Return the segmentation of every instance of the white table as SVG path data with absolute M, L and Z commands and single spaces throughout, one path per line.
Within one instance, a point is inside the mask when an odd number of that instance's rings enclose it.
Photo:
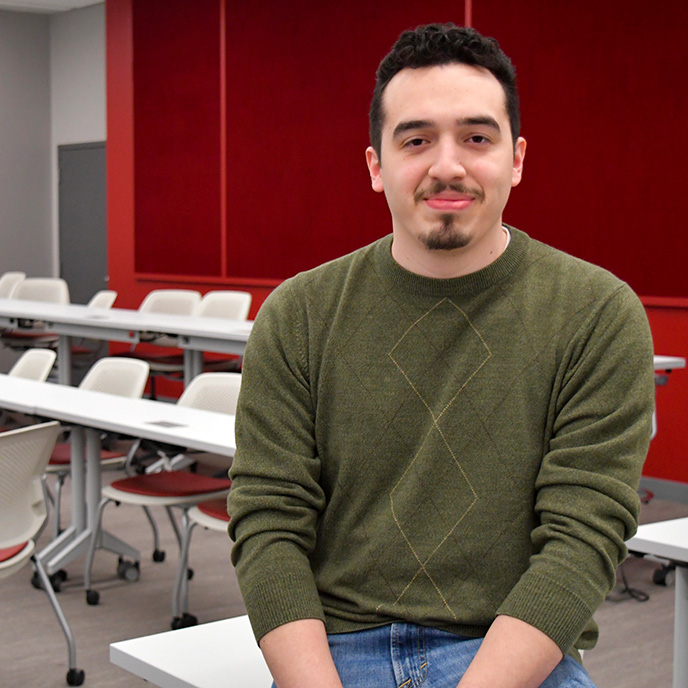
M 86 553 L 94 525 L 101 493 L 100 433 L 104 430 L 233 457 L 235 449 L 234 416 L 146 399 L 134 399 L 57 384 L 29 380 L 0 375 L 0 407 L 59 421 L 71 426 L 72 461 L 70 467 L 72 482 L 72 524 L 38 554 L 49 573 L 53 573 L 73 559 Z M 103 545 L 109 549 L 136 560 L 140 559 L 139 551 L 109 533 L 103 531 Z
M 676 564 L 675 608 L 673 657 L 673 688 L 686 688 L 688 683 L 688 517 L 649 524 L 640 526 L 636 535 L 626 543 L 630 552 L 653 555 L 668 560 Z
M 162 688 L 270 688 L 273 681 L 253 634 L 247 615 L 235 618 L 208 623 L 188 628 L 117 642 L 110 645 L 110 659 L 112 663 Z
M 655 372 L 664 371 L 668 372 L 675 369 L 685 368 L 686 364 L 686 360 L 682 357 L 659 355 L 654 355 L 654 368 Z
M 20 330 L 37 322 L 45 323 L 45 329 L 58 334 L 58 372 L 62 383 L 69 383 L 71 378 L 71 337 L 83 337 L 107 341 L 128 342 L 134 345 L 147 335 L 164 335 L 175 339 L 177 346 L 184 350 L 184 378 L 186 383 L 202 371 L 202 355 L 204 351 L 239 355 L 243 354 L 252 326 L 252 321 L 245 321 L 144 312 L 127 309 L 98 309 L 76 304 L 58 304 L 0 298 L 0 327 Z

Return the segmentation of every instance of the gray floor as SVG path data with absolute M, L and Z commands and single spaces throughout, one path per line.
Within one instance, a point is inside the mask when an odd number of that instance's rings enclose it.
M 119 688 L 148 684 L 109 663 L 108 646 L 114 641 L 168 630 L 171 616 L 171 593 L 176 563 L 176 545 L 169 525 L 159 516 L 167 557 L 165 562 L 156 565 L 150 558 L 151 542 L 147 523 L 138 508 L 110 506 L 104 515 L 107 527 L 141 549 L 143 560 L 140 580 L 132 584 L 115 577 L 116 559 L 112 554 L 98 552 L 94 574 L 95 586 L 101 591 L 101 604 L 93 607 L 86 605 L 82 586 L 81 560 L 68 565 L 69 578 L 58 597 L 76 637 L 79 666 L 86 671 L 86 686 L 101 688 Z M 641 603 L 621 594 L 618 587 L 595 616 L 601 628 L 601 640 L 597 648 L 585 654 L 585 664 L 599 688 L 662 688 L 671 686 L 673 617 L 673 589 L 653 585 L 650 579 L 656 564 L 645 560 L 629 559 L 624 568 L 629 585 L 649 593 L 649 601 Z M 27 567 L 23 572 L 0 582 L 0 608 L 3 614 L 0 629 L 0 686 L 55 688 L 66 686 L 66 645 L 45 596 L 30 585 L 31 570 Z M 190 609 L 202 623 L 245 613 L 229 557 L 229 540 L 222 535 L 195 528 L 190 561 L 196 573 L 191 583 Z M 643 521 L 651 521 L 688 515 L 688 506 L 655 500 L 643 509 Z M 39 547 L 49 541 L 44 533 Z

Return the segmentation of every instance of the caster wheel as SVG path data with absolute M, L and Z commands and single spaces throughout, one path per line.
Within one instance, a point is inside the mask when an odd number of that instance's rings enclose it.
M 117 568 L 117 574 L 119 578 L 129 581 L 137 581 L 140 576 L 140 566 L 139 562 L 133 562 L 122 559 L 120 559 Z
M 73 686 L 78 686 L 82 685 L 84 681 L 85 675 L 84 671 L 79 669 L 70 669 L 67 674 L 66 678 L 68 685 Z
M 198 624 L 198 619 L 193 615 L 185 613 L 180 617 L 175 617 L 172 619 L 171 626 L 172 630 L 176 630 L 189 627 L 194 626 Z
M 86 598 L 87 604 L 93 606 L 98 605 L 99 601 L 99 592 L 95 590 L 86 590 Z
M 50 575 L 49 577 L 53 590 L 57 593 L 61 591 L 61 586 L 64 579 L 61 575 L 60 570 L 54 574 Z
M 675 580 L 675 571 L 673 567 L 669 566 L 662 566 L 661 568 L 657 568 L 653 573 L 652 579 L 654 584 L 668 587 L 674 584 Z
M 155 549 L 153 553 L 152 558 L 154 562 L 159 563 L 164 561 L 165 559 L 166 554 L 164 550 Z
M 67 572 L 63 570 L 60 570 L 49 576 L 49 579 L 54 592 L 58 594 L 61 590 L 61 585 L 67 578 Z M 42 590 L 43 586 L 42 582 L 37 572 L 34 572 L 32 576 L 31 583 L 34 588 Z

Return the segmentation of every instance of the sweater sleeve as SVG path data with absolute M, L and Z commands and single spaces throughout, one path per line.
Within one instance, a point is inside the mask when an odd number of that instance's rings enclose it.
M 615 582 L 615 570 L 628 553 L 623 542 L 635 533 L 639 511 L 638 485 L 649 442 L 654 401 L 653 348 L 645 311 L 634 293 L 624 284 L 583 324 L 567 347 L 550 406 L 551 437 L 545 438 L 545 454 L 537 477 L 535 511 L 537 522 L 532 534 L 533 552 L 529 566 L 497 612 L 516 617 L 544 631 L 566 654 L 580 636 L 579 647 L 586 647 L 586 625 Z
M 257 639 L 284 623 L 305 618 L 325 619 L 308 558 L 314 546 L 317 520 L 325 500 L 318 482 L 320 471 L 314 436 L 314 411 L 308 375 L 306 349 L 307 323 L 292 299 L 288 282 L 272 293 L 259 312 L 246 350 L 242 371 L 242 386 L 236 416 L 237 450 L 230 473 L 233 482 L 228 502 L 230 536 L 234 541 L 232 556 L 245 605 Z

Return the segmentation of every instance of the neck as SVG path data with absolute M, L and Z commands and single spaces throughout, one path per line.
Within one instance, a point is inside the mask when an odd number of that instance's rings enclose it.
M 499 258 L 505 250 L 509 240 L 509 233 L 501 224 L 476 243 L 472 242 L 461 248 L 450 250 L 437 250 L 429 249 L 422 243 L 414 239 L 407 241 L 395 231 L 391 250 L 392 256 L 399 265 L 409 271 L 422 276 L 439 279 L 449 279 L 464 276 L 481 270 Z

